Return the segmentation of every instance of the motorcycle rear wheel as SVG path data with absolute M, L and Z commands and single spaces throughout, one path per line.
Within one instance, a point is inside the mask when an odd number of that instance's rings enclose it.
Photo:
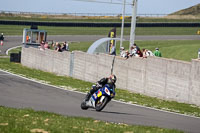
M 102 102 L 98 103 L 99 102 L 98 100 L 95 108 L 97 112 L 98 110 L 98 112 L 102 110 L 103 110 L 106 105 L 110 100 L 108 97 L 105 97 Z M 99 98 L 99 100 L 100 100 L 100 99 Z

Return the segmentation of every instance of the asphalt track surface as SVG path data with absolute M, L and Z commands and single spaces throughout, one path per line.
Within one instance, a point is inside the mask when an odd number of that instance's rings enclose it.
M 101 38 L 103 38 L 107 36 L 95 35 L 59 35 L 53 36 L 51 35 L 47 37 L 48 42 L 49 41 L 53 40 L 54 41 L 58 41 L 60 42 L 65 41 L 74 42 L 91 41 L 95 41 Z M 200 40 L 200 36 L 198 35 L 184 35 L 180 36 L 172 35 L 166 35 L 164 36 L 136 36 L 136 40 Z M 5 55 L 7 50 L 10 48 L 22 45 L 22 36 L 5 36 L 4 46 L 0 46 L 0 55 Z M 129 40 L 129 36 L 125 36 L 124 38 L 125 40 Z
M 200 118 L 191 117 L 172 113 L 160 111 L 152 109 L 139 106 L 112 101 L 106 106 L 102 112 L 97 112 L 92 109 L 85 110 L 81 110 L 80 105 L 82 101 L 85 96 L 86 95 L 81 93 L 70 91 L 64 90 L 51 86 L 46 85 L 31 81 L 9 73 L 0 70 L 0 105 L 8 107 L 21 108 L 31 108 L 35 110 L 39 110 L 58 113 L 63 115 L 72 116 L 91 117 L 95 119 L 100 120 L 119 123 L 124 123 L 138 125 L 156 126 L 164 128 L 177 129 L 185 131 L 185 132 L 198 133 L 200 132 Z

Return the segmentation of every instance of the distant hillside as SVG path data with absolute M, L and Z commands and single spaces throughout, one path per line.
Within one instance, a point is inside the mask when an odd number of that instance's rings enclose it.
M 178 11 L 171 14 L 169 15 L 189 15 L 200 16 L 200 4 L 194 6 Z

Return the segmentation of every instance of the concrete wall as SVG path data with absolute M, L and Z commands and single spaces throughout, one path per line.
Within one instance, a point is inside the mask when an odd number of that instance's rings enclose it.
M 104 77 L 108 76 L 111 72 L 112 59 L 115 57 L 102 54 L 98 55 L 92 55 L 82 52 L 78 51 L 74 51 L 74 62 L 73 77 L 79 79 L 91 82 L 95 82 L 101 78 Z
M 168 100 L 171 100 L 193 104 L 200 105 L 200 60 L 192 60 L 192 62 L 188 62 L 180 61 L 169 59 L 153 57 L 145 59 L 141 58 L 131 58 L 127 60 L 119 57 L 115 57 L 114 63 L 113 72 L 117 77 L 117 87 L 122 89 L 126 89 L 135 92 Z M 103 54 L 96 55 L 92 55 L 79 51 L 58 53 L 54 51 L 50 50 L 41 51 L 41 50 L 34 48 L 22 48 L 22 64 L 29 67 L 55 73 L 59 75 L 64 75 L 91 82 L 95 82 L 101 78 L 108 76 L 111 72 L 111 67 L 113 63 L 114 56 L 107 55 Z
M 22 54 L 21 61 L 23 65 L 28 67 L 42 70 L 47 72 L 51 72 L 60 75 L 65 75 L 69 76 L 70 68 L 70 58 L 71 54 L 70 52 L 66 52 L 58 53 L 52 50 L 48 50 L 48 49 L 44 51 L 34 48 L 30 48 L 32 47 L 28 48 L 22 48 Z
M 193 103 L 197 103 L 195 102 L 191 102 L 189 98 L 190 96 L 190 85 L 191 79 L 190 81 L 191 69 L 191 63 L 182 61 L 172 60 L 173 59 L 158 58 L 154 57 L 146 59 L 142 58 L 131 58 L 127 60 L 118 57 L 115 61 L 114 68 L 114 72 L 118 78 L 117 85 L 117 87 L 130 90 L 131 91 L 144 94 L 146 95 L 158 97 L 163 99 L 179 101 L 180 102 Z M 200 92 L 200 87 L 194 87 L 199 89 L 195 90 Z M 198 80 L 196 81 L 200 84 Z M 200 66 L 200 62 L 198 62 L 199 64 Z
M 198 60 L 192 60 L 191 69 L 190 79 L 189 94 L 190 94 L 189 97 L 189 102 L 195 104 L 200 105 L 200 61 Z

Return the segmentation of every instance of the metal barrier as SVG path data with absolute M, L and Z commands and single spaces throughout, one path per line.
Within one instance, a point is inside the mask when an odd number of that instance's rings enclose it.
M 69 27 L 121 27 L 121 23 L 96 23 L 82 22 L 76 23 L 78 22 L 37 22 L 21 21 L 8 21 L 0 20 L 0 24 L 3 25 L 26 25 L 30 26 L 30 25 L 47 26 L 52 26 Z M 136 26 L 139 27 L 200 27 L 200 23 L 137 23 Z M 131 23 L 126 23 L 125 22 L 124 27 L 130 27 L 131 25 Z

